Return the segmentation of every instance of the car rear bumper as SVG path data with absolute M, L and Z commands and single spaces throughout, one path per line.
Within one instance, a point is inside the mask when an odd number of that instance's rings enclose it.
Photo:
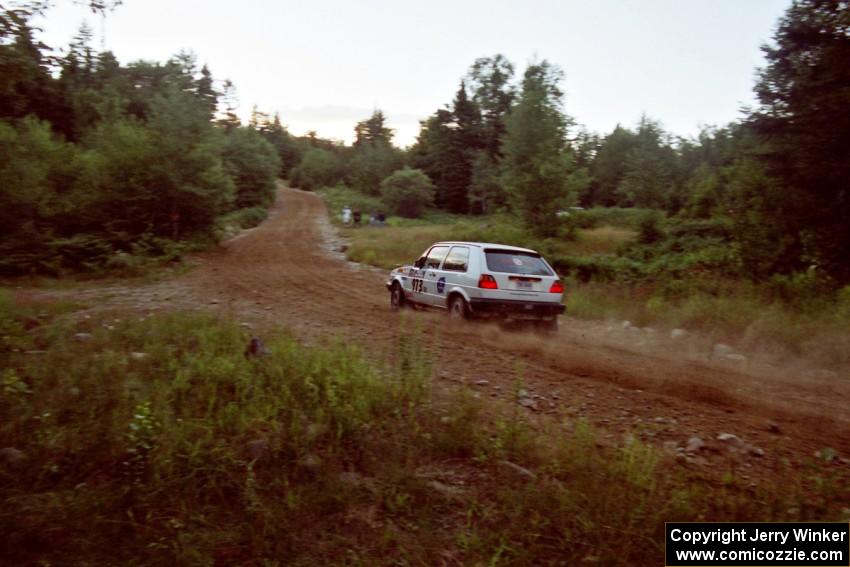
M 500 315 L 530 318 L 549 317 L 564 313 L 565 309 L 564 305 L 560 303 L 550 302 L 540 302 L 516 300 L 490 299 L 480 298 L 472 298 L 470 301 L 470 307 L 473 314 L 485 316 Z

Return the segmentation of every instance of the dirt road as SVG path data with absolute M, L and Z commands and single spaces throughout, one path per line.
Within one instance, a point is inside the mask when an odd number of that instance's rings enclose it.
M 390 358 L 404 326 L 420 325 L 436 366 L 435 385 L 473 388 L 481 398 L 498 398 L 512 404 L 519 371 L 527 397 L 525 412 L 535 420 L 570 417 L 585 419 L 597 426 L 609 443 L 618 443 L 629 433 L 675 454 L 683 467 L 715 471 L 733 462 L 740 477 L 754 483 L 768 475 L 788 474 L 826 446 L 836 450 L 840 457 L 850 457 L 850 383 L 839 378 L 812 380 L 776 369 L 740 369 L 692 360 L 681 343 L 664 338 L 640 350 L 600 337 L 595 325 L 565 318 L 560 332 L 551 338 L 523 332 L 507 332 L 485 323 L 450 326 L 441 314 L 409 312 L 402 316 L 389 310 L 383 272 L 355 267 L 333 252 L 327 240 L 333 236 L 322 200 L 313 194 L 284 188 L 268 222 L 199 257 L 199 267 L 154 292 L 179 305 L 192 304 L 226 312 L 264 334 L 284 326 L 309 343 L 337 338 L 360 346 L 374 359 Z M 138 308 L 160 300 L 114 291 L 112 297 L 133 296 Z M 698 450 L 682 451 L 695 436 L 706 445 Z M 830 466 L 847 468 L 849 461 L 838 458 Z

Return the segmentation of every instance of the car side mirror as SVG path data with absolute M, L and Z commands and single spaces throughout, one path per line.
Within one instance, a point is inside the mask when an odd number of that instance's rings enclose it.
M 425 262 L 426 258 L 425 257 L 421 257 L 415 262 L 414 266 L 415 268 L 420 269 L 425 265 Z

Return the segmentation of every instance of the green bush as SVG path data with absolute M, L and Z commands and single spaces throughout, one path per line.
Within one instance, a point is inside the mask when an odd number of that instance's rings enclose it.
M 222 226 L 233 225 L 243 229 L 252 228 L 257 226 L 263 222 L 268 216 L 268 210 L 263 207 L 251 207 L 237 210 L 222 216 L 219 221 Z
M 234 181 L 236 188 L 234 207 L 243 209 L 258 207 L 267 207 L 273 203 L 275 195 L 275 182 L 281 167 L 280 159 L 274 147 L 252 128 L 242 127 L 232 129 L 225 134 L 222 149 L 222 158 L 226 169 Z
M 403 166 L 404 160 L 403 153 L 388 143 L 382 142 L 365 142 L 354 146 L 352 155 L 349 164 L 348 182 L 356 191 L 373 196 L 378 196 L 380 192 L 380 185 L 381 181 Z
M 658 215 L 647 215 L 640 223 L 638 229 L 638 235 L 637 240 L 640 244 L 649 245 L 653 244 L 663 239 L 664 233 L 660 226 L 660 220 Z
M 289 179 L 293 185 L 305 190 L 312 191 L 325 187 L 335 185 L 344 179 L 347 173 L 347 169 L 341 157 L 333 151 L 320 148 L 311 148 L 305 152 L 300 163 L 292 169 Z
M 426 208 L 433 205 L 435 194 L 435 188 L 425 173 L 417 169 L 404 168 L 392 174 L 381 182 L 381 193 L 383 202 L 390 211 L 404 217 L 415 218 L 420 216 Z

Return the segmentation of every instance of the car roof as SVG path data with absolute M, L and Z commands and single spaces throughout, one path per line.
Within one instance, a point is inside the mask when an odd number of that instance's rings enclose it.
M 535 254 L 539 253 L 531 249 L 496 243 L 475 242 L 457 241 L 441 241 L 433 244 L 431 246 L 442 245 L 464 245 L 485 248 L 491 248 L 510 251 L 523 252 Z

